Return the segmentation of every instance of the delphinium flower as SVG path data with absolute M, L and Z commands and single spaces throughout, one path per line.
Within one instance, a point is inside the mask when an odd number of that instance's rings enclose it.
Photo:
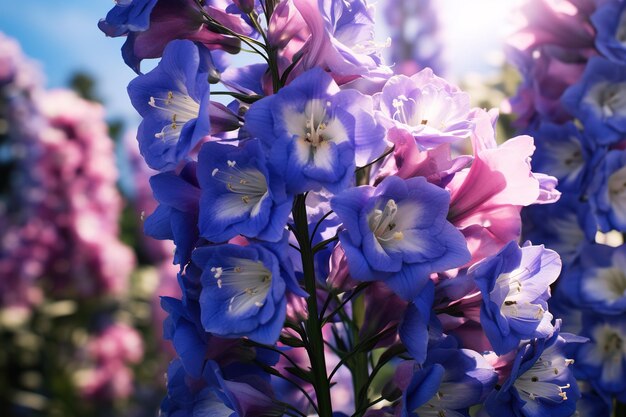
M 182 134 L 170 138 L 173 155 L 150 180 L 158 206 L 144 223 L 148 235 L 175 242 L 181 298 L 164 297 L 161 304 L 168 313 L 163 332 L 178 354 L 168 370 L 168 394 L 161 407 L 163 415 L 295 416 L 464 415 L 503 387 L 495 381 L 516 380 L 532 401 L 544 391 L 523 385 L 536 375 L 514 366 L 516 351 L 554 343 L 559 332 L 546 303 L 560 266 L 557 255 L 541 246 L 518 246 L 521 232 L 521 207 L 558 201 L 557 179 L 533 170 L 529 161 L 535 148 L 531 136 L 519 136 L 497 147 L 494 126 L 497 113 L 471 108 L 468 95 L 427 68 L 412 76 L 393 75 L 382 60 L 373 29 L 373 8 L 364 1 L 310 0 L 261 1 L 257 3 L 236 2 L 220 12 L 237 14 L 248 27 L 239 31 L 211 16 L 207 8 L 218 4 L 199 3 L 191 14 L 184 6 L 171 21 L 199 16 L 203 29 L 224 36 L 221 47 L 177 39 L 168 44 L 158 68 L 132 82 L 129 91 L 147 126 L 158 120 L 150 135 L 137 137 L 142 148 L 161 138 L 154 136 L 175 122 Z M 149 105 L 160 85 L 174 97 L 184 89 L 195 104 L 184 125 Z M 211 70 L 197 64 L 196 57 L 218 63 L 215 49 L 227 50 L 232 37 L 263 61 Z M 212 97 L 227 96 L 232 123 L 215 124 L 207 105 L 209 90 Z M 579 393 L 562 384 L 556 385 L 570 401 L 558 401 L 550 408 L 565 416 Z M 470 144 L 472 155 L 453 155 L 452 144 Z M 156 19 L 150 19 L 151 36 L 169 28 Z M 187 124 L 206 127 L 194 139 L 187 138 Z M 504 343 L 495 333 L 507 326 L 515 329 Z M 550 389 L 561 377 L 540 376 Z M 155 155 L 143 152 L 148 164 Z M 168 2 L 159 0 L 153 10 Z
M 577 377 L 589 387 L 588 396 L 603 398 L 610 405 L 615 397 L 619 403 L 624 401 L 624 387 L 610 386 L 600 372 L 604 359 L 597 355 L 592 359 L 593 365 L 584 365 L 578 361 L 592 357 L 588 352 L 600 352 L 607 346 L 611 351 L 611 344 L 601 337 L 599 327 L 586 318 L 606 314 L 617 323 L 626 312 L 623 307 L 621 234 L 626 230 L 622 197 L 624 168 L 623 149 L 625 103 L 623 99 L 624 71 L 626 63 L 622 41 L 624 4 L 616 0 L 594 2 L 578 0 L 559 2 L 527 0 L 522 10 L 527 22 L 513 38 L 511 59 L 521 71 L 523 80 L 517 95 L 512 101 L 514 112 L 519 113 L 516 125 L 520 130 L 536 137 L 537 151 L 534 160 L 540 170 L 559 178 L 562 199 L 553 206 L 537 206 L 524 210 L 525 236 L 537 243 L 543 243 L 559 252 L 564 262 L 562 276 L 556 283 L 554 297 L 549 301 L 557 310 L 565 312 L 564 323 L 577 322 L 580 315 L 585 318 L 576 331 L 589 338 L 589 342 L 574 349 L 577 361 L 573 366 Z M 620 236 L 612 243 L 610 236 Z M 619 365 L 610 369 L 617 372 Z

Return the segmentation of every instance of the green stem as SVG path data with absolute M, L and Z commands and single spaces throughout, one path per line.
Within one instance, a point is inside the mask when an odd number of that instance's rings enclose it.
M 369 375 L 368 362 L 368 356 L 366 351 L 359 351 L 354 355 L 350 364 L 351 369 L 356 410 L 361 410 L 363 407 L 359 400 L 361 399 L 359 395 L 367 383 Z M 365 315 L 365 301 L 362 293 L 352 300 L 352 309 L 354 325 L 352 328 L 352 339 L 355 347 L 360 341 L 360 337 L 359 333 L 364 323 Z M 355 417 L 360 417 L 365 410 L 355 412 Z M 368 399 L 366 394 L 364 400 L 366 404 Z
M 305 288 L 309 295 L 307 299 L 308 318 L 305 323 L 309 343 L 308 350 L 314 381 L 314 388 L 316 393 L 320 417 L 332 417 L 332 406 L 330 394 L 330 384 L 327 374 L 321 323 L 318 314 L 315 271 L 313 254 L 309 238 L 305 198 L 303 194 L 297 196 L 294 204 L 293 215 L 297 232 L 296 236 L 301 250 L 301 256 L 304 276 Z
M 615 411 L 614 416 L 617 417 L 626 417 L 626 403 L 624 403 L 617 401 L 615 407 Z

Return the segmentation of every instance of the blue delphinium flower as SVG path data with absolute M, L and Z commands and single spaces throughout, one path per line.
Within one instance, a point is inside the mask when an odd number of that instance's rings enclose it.
M 161 404 L 161 416 L 168 417 L 207 416 L 216 417 L 239 417 L 259 415 L 268 416 L 282 416 L 285 408 L 273 401 L 269 385 L 251 375 L 239 375 L 236 380 L 225 379 L 217 363 L 208 361 L 200 377 L 193 377 L 186 373 L 179 360 L 174 360 L 169 366 L 167 376 L 168 395 Z
M 403 396 L 402 417 L 468 416 L 469 407 L 482 401 L 495 384 L 497 380 L 497 374 L 482 356 L 476 352 L 466 349 L 433 349 L 428 353 L 428 357 L 423 367 L 414 374 Z
M 606 57 L 617 62 L 626 63 L 626 4 L 615 1 L 608 1 L 596 10 L 595 13 L 591 16 L 591 20 L 597 32 L 595 42 L 596 48 Z
M 612 62 L 600 57 L 592 57 L 587 65 L 580 81 L 567 89 L 563 94 L 561 100 L 564 106 L 576 117 L 580 119 L 587 133 L 594 137 L 597 144 L 608 145 L 621 140 L 626 133 L 626 66 Z
M 565 265 L 569 264 L 581 251 L 585 243 L 593 240 L 597 231 L 596 221 L 591 213 L 589 204 L 581 204 L 579 196 L 573 193 L 564 193 L 556 203 L 547 205 L 533 205 L 522 210 L 524 230 L 523 236 L 525 240 L 541 242 L 558 253 Z
M 460 232 L 446 220 L 450 198 L 448 192 L 427 182 L 422 176 L 405 180 L 395 177 L 388 177 L 376 187 L 364 186 L 348 189 L 332 199 L 331 206 L 343 223 L 344 228 L 338 236 L 345 252 L 351 276 L 355 279 L 365 281 L 382 280 L 403 299 L 411 300 L 416 297 L 428 280 L 430 273 L 460 266 L 470 259 L 465 240 Z
M 551 250 L 545 249 L 543 245 L 519 247 L 513 240 L 497 254 L 472 267 L 470 270 L 482 295 L 483 301 L 481 308 L 481 324 L 495 352 L 500 355 L 509 352 L 517 347 L 521 341 L 533 338 L 545 338 L 551 336 L 554 330 L 552 323 L 552 315 L 548 310 L 547 300 L 550 296 L 550 286 L 559 276 L 561 269 L 561 262 L 557 253 Z
M 130 32 L 147 30 L 150 24 L 150 15 L 158 0 L 117 0 L 114 7 L 108 12 L 105 19 L 100 20 L 98 26 L 107 36 L 116 37 L 124 35 Z
M 588 191 L 589 201 L 599 229 L 604 232 L 606 232 L 616 229 L 621 231 L 626 229 L 626 151 L 620 150 L 612 150 L 607 153 L 605 157 L 595 171 Z
M 574 361 L 564 356 L 563 350 L 568 343 L 580 343 L 586 339 L 567 334 L 559 335 L 557 322 L 557 329 L 552 337 L 548 339 L 534 339 L 523 344 L 519 349 L 511 368 L 510 375 L 501 387 L 491 392 L 485 401 L 485 406 L 490 416 L 541 417 L 564 417 L 571 416 L 576 409 L 576 402 L 581 397 L 573 372 L 570 366 Z
M 281 239 L 292 207 L 293 197 L 286 193 L 284 180 L 269 170 L 265 163 L 265 157 L 257 140 L 251 140 L 238 147 L 215 143 L 206 143 L 202 146 L 198 160 L 198 179 L 202 190 L 199 223 L 200 235 L 213 242 L 225 241 L 239 234 L 249 237 L 270 241 L 277 241 Z
M 549 173 L 559 180 L 559 188 L 562 192 L 565 189 L 579 191 L 575 189 L 580 186 L 581 179 L 589 152 L 584 146 L 581 133 L 575 125 L 571 122 L 560 125 L 544 122 L 531 133 L 535 140 L 536 151 L 533 155 L 532 165 L 534 170 Z
M 258 101 L 251 106 L 245 117 L 245 129 L 253 136 L 259 138 L 268 155 L 268 163 L 284 177 L 289 193 L 298 193 L 325 188 L 332 192 L 338 192 L 348 186 L 354 175 L 355 164 L 355 146 L 359 146 L 355 138 L 356 124 L 367 118 L 374 125 L 373 116 L 354 104 L 360 97 L 365 101 L 366 97 L 355 91 L 341 91 L 330 75 L 319 68 L 315 68 L 306 72 L 276 94 Z M 367 145 L 383 141 L 384 129 L 373 129 L 360 139 Z M 375 136 L 371 141 L 369 136 Z
M 580 308 L 589 309 L 597 313 L 611 314 L 613 315 L 626 313 L 626 245 L 615 248 L 606 245 L 588 244 L 563 276 L 561 285 L 557 286 L 557 291 L 563 294 L 570 304 Z
M 193 252 L 193 262 L 202 268 L 202 291 L 200 296 L 201 320 L 205 330 L 223 337 L 247 337 L 260 343 L 271 344 L 275 343 L 282 329 L 286 314 L 286 294 L 287 286 L 294 291 L 298 291 L 290 265 L 284 265 L 287 261 L 284 246 L 255 243 L 244 246 L 230 244 L 201 247 Z
M 622 401 L 626 400 L 626 318 L 624 314 L 613 316 L 609 316 L 587 312 L 583 317 L 583 328 L 582 335 L 590 339 L 589 343 L 580 346 L 576 353 L 576 359 L 577 369 L 581 370 L 600 392 L 611 395 L 617 395 Z
M 155 199 L 159 202 L 159 206 L 146 220 L 144 224 L 144 231 L 147 235 L 159 240 L 173 240 L 176 246 L 176 251 L 173 263 L 183 266 L 191 260 L 191 253 L 199 240 L 199 234 L 197 225 L 199 208 L 200 191 L 196 176 L 196 162 L 189 162 L 177 176 L 174 172 L 164 172 L 151 177 L 150 183 Z
M 129 83 L 128 90 L 131 102 L 143 119 L 138 129 L 138 139 L 140 150 L 150 168 L 163 171 L 176 168 L 179 163 L 187 158 L 189 153 L 210 130 L 209 106 L 210 86 L 208 79 L 214 68 L 210 52 L 186 40 L 177 40 L 168 44 L 164 51 L 162 59 L 155 69 L 144 75 L 140 75 Z

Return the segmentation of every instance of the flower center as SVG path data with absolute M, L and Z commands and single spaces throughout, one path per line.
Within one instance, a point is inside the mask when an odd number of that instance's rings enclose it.
M 370 228 L 378 240 L 384 242 L 392 240 L 401 240 L 404 236 L 401 231 L 396 230 L 396 224 L 395 220 L 398 210 L 396 202 L 392 199 L 387 201 L 383 210 L 375 209 L 370 215 L 368 221 Z
M 233 292 L 233 294 L 229 301 L 228 309 L 229 313 L 236 315 L 242 314 L 254 307 L 260 308 L 264 305 L 272 280 L 272 273 L 259 261 L 254 261 L 242 258 L 231 258 L 228 263 L 235 266 L 227 267 L 218 266 L 210 268 L 220 290 L 226 288 Z
M 448 415 L 447 410 L 454 408 L 455 398 L 454 393 L 456 387 L 458 390 L 458 384 L 444 382 L 440 385 L 439 389 L 433 397 L 426 403 L 422 405 L 413 412 L 422 417 L 445 417 Z
M 622 359 L 626 354 L 626 335 L 619 330 L 610 326 L 609 324 L 604 324 L 593 329 L 593 338 L 596 343 L 595 349 L 604 362 L 612 363 L 621 366 Z
M 177 140 L 180 135 L 181 127 L 190 120 L 197 118 L 199 113 L 200 105 L 188 95 L 179 93 L 175 94 L 171 91 L 168 91 L 166 98 L 150 97 L 149 105 L 166 113 L 171 120 L 171 123 L 166 125 L 161 131 L 154 136 L 165 141 Z
M 585 98 L 585 102 L 590 104 L 597 109 L 603 118 L 608 118 L 617 115 L 622 115 L 626 113 L 626 82 L 617 83 L 607 82 L 599 82 L 590 89 Z
M 585 280 L 584 291 L 591 295 L 595 295 L 600 300 L 605 300 L 611 302 L 618 300 L 626 295 L 626 275 L 621 269 L 614 267 L 608 268 L 599 268 L 596 272 L 595 276 L 591 279 Z
M 502 314 L 508 317 L 517 317 L 526 319 L 541 320 L 545 312 L 541 305 L 530 302 L 535 300 L 528 300 L 524 291 L 523 280 L 528 277 L 530 272 L 527 267 L 521 269 L 517 269 L 509 273 L 500 274 L 497 279 L 491 294 L 503 293 L 503 289 L 508 292 L 501 305 L 501 310 Z
M 548 348 L 542 357 L 537 360 L 530 369 L 523 374 L 515 381 L 514 386 L 522 396 L 534 401 L 539 398 L 545 399 L 559 403 L 567 400 L 567 394 L 565 390 L 570 388 L 570 384 L 566 384 L 562 386 L 558 385 L 552 381 L 564 372 L 569 365 L 573 364 L 574 360 L 564 358 L 563 356 L 549 351 L 552 348 Z
M 236 161 L 227 161 L 228 169 L 222 170 L 215 168 L 212 172 L 212 176 L 219 181 L 225 184 L 227 189 L 232 193 L 239 195 L 243 203 L 252 207 L 252 215 L 257 214 L 260 209 L 260 201 L 267 195 L 268 191 L 267 181 L 264 175 L 258 170 L 253 168 L 239 169 L 236 165 Z
M 328 126 L 327 109 L 331 104 L 330 102 L 326 102 L 324 106 L 321 100 L 311 100 L 307 105 L 305 112 L 306 119 L 303 140 L 308 143 L 314 148 L 320 145 L 323 141 L 329 140 L 328 133 L 326 130 Z

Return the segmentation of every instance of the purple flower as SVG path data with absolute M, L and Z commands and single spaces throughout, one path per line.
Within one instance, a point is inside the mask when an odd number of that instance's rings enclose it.
M 208 77 L 215 69 L 210 53 L 205 48 L 200 48 L 190 41 L 173 41 L 165 48 L 164 55 L 157 67 L 148 73 L 137 77 L 128 85 L 128 91 L 132 104 L 143 118 L 138 130 L 137 137 L 142 154 L 151 168 L 162 171 L 176 168 L 180 162 L 186 160 L 189 154 L 202 139 L 210 133 L 210 95 Z
M 591 340 L 584 345 L 580 346 L 576 354 L 576 365 L 600 392 L 611 395 L 616 395 L 626 400 L 626 320 L 624 314 L 613 316 L 607 316 L 602 314 L 586 313 L 583 317 L 583 328 L 582 335 L 587 337 Z
M 402 417 L 467 416 L 470 406 L 480 403 L 497 382 L 497 374 L 482 356 L 472 350 L 464 349 L 434 349 L 429 352 L 428 357 L 423 367 L 415 372 L 403 396 L 402 407 Z
M 247 337 L 260 343 L 273 344 L 278 340 L 286 315 L 286 294 L 287 286 L 296 291 L 297 287 L 291 266 L 287 264 L 284 246 L 253 243 L 246 246 L 239 246 L 230 244 L 197 248 L 193 255 L 193 262 L 203 269 L 202 278 L 202 291 L 200 296 L 201 314 L 201 321 L 206 331 L 227 338 Z
M 566 90 L 561 99 L 563 104 L 575 117 L 579 118 L 585 128 L 586 132 L 594 137 L 596 142 L 602 145 L 609 145 L 622 139 L 626 133 L 626 65 L 618 64 L 599 57 L 595 57 L 590 59 L 580 81 Z
M 626 10 L 626 4 L 615 1 L 610 1 L 597 9 L 591 17 L 591 20 L 597 32 L 595 42 L 596 48 L 606 57 L 618 63 L 624 63 L 626 59 L 626 13 L 623 12 Z
M 206 2 L 203 11 L 194 0 L 159 0 L 154 4 L 139 0 L 131 0 L 130 5 L 123 8 L 119 4 L 110 11 L 105 21 L 101 21 L 99 27 L 109 36 L 126 36 L 126 40 L 122 48 L 122 55 L 126 64 L 138 73 L 142 59 L 161 57 L 168 43 L 175 40 L 189 40 L 197 43 L 210 50 L 222 50 L 233 53 L 239 52 L 240 42 L 236 37 L 218 33 L 208 24 L 203 12 L 208 14 L 215 20 L 237 33 L 248 35 L 253 31 L 240 15 L 241 11 L 233 4 L 223 0 L 210 0 Z M 130 0 L 121 0 L 128 4 Z
M 160 204 L 146 220 L 144 224 L 144 230 L 147 235 L 160 240 L 173 240 L 176 246 L 174 262 L 182 267 L 188 263 L 191 258 L 191 253 L 199 240 L 199 234 L 197 224 L 198 218 L 200 191 L 196 177 L 196 162 L 190 162 L 182 170 L 178 176 L 173 172 L 160 173 L 150 178 L 150 183 L 155 198 Z
M 581 251 L 580 255 L 563 276 L 562 281 L 557 290 L 566 296 L 567 301 L 578 308 L 591 310 L 596 313 L 615 315 L 624 314 L 626 310 L 626 245 L 615 248 L 604 245 L 594 244 L 585 246 Z
M 283 176 L 289 193 L 298 193 L 325 188 L 332 192 L 338 192 L 348 186 L 354 175 L 356 155 L 370 155 L 375 152 L 370 149 L 380 149 L 384 134 L 383 128 L 377 128 L 372 115 L 359 107 L 368 108 L 368 98 L 353 90 L 341 91 L 329 75 L 318 67 L 303 74 L 276 94 L 265 98 L 253 104 L 247 113 L 244 128 L 253 136 L 259 139 L 267 154 L 270 167 Z
M 621 231 L 626 229 L 626 151 L 618 150 L 609 151 L 596 169 L 588 191 L 589 201 L 599 229 L 604 232 L 616 229 Z
M 160 415 L 164 417 L 208 416 L 231 417 L 241 417 L 258 415 L 271 416 L 281 416 L 284 412 L 284 408 L 273 401 L 268 383 L 261 381 L 253 375 L 238 376 L 237 380 L 225 379 L 218 365 L 212 361 L 208 361 L 201 375 L 197 377 L 188 375 L 182 366 L 180 360 L 173 360 L 170 365 L 167 374 L 167 382 L 168 394 L 161 405 Z
M 516 348 L 522 340 L 550 337 L 554 331 L 552 324 L 552 315 L 547 310 L 547 301 L 550 295 L 549 287 L 558 277 L 561 270 L 560 258 L 556 252 L 546 249 L 542 245 L 518 247 L 517 242 L 512 241 L 497 254 L 472 267 L 470 271 L 482 293 L 483 301 L 481 309 L 481 324 L 495 352 L 500 355 L 507 353 Z
M 578 191 L 584 171 L 586 161 L 590 158 L 589 151 L 586 147 L 581 133 L 575 125 L 570 122 L 561 125 L 545 122 L 540 124 L 538 128 L 530 133 L 534 138 L 537 149 L 533 155 L 532 166 L 535 171 L 545 172 L 557 178 L 562 192 L 564 187 Z
M 144 31 L 148 29 L 150 25 L 150 15 L 158 0 L 117 0 L 115 5 L 107 14 L 105 19 L 100 20 L 98 26 L 107 36 L 116 37 L 128 34 L 130 32 L 135 32 Z
M 490 416 L 543 417 L 564 417 L 571 416 L 576 409 L 576 402 L 581 397 L 574 374 L 569 367 L 574 361 L 564 356 L 564 348 L 570 343 L 580 343 L 586 339 L 566 334 L 559 335 L 558 329 L 550 339 L 534 339 L 520 347 L 511 368 L 510 375 L 501 388 L 497 388 L 491 392 L 485 401 L 485 406 Z
M 240 234 L 248 237 L 271 241 L 277 241 L 281 239 L 292 207 L 293 197 L 286 193 L 284 180 L 271 172 L 265 164 L 265 157 L 257 140 L 251 140 L 238 147 L 215 143 L 204 143 L 199 155 L 199 181 L 202 192 L 201 196 L 199 224 L 201 236 L 213 242 L 224 242 Z
M 304 71 L 317 67 L 328 69 L 340 85 L 360 77 L 388 77 L 391 73 L 390 69 L 382 64 L 380 51 L 384 45 L 376 43 L 374 39 L 374 28 L 373 9 L 363 0 L 348 0 L 344 1 L 328 0 L 294 0 L 294 4 L 301 14 L 310 31 L 311 35 L 302 48 L 302 60 L 300 64 Z
M 389 128 L 394 126 L 407 131 L 411 133 L 417 143 L 423 147 L 430 148 L 442 143 L 451 142 L 467 138 L 471 135 L 474 125 L 470 112 L 469 94 L 463 92 L 443 79 L 435 76 L 429 67 L 412 76 L 408 77 L 403 75 L 395 76 L 388 80 L 378 97 L 381 121 Z
M 343 223 L 344 230 L 340 231 L 339 238 L 346 255 L 351 276 L 355 279 L 365 281 L 382 280 L 404 299 L 411 300 L 419 293 L 427 282 L 430 273 L 460 266 L 470 259 L 464 238 L 456 228 L 446 220 L 450 198 L 448 192 L 429 183 L 422 176 L 405 180 L 395 177 L 387 177 L 378 187 L 364 186 L 349 189 L 333 198 L 331 206 Z

